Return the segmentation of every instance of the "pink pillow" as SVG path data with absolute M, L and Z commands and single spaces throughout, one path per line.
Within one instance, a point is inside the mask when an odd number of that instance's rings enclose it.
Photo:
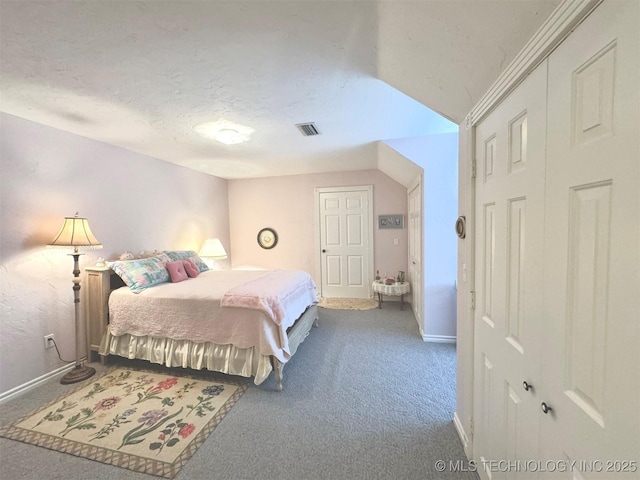
M 188 258 L 183 260 L 184 269 L 185 269 L 188 276 L 193 278 L 197 277 L 200 272 L 200 270 L 199 269 L 195 263 L 191 258 Z
M 171 282 L 176 283 L 188 279 L 188 276 L 186 272 L 182 261 L 175 261 L 166 263 L 166 268 L 169 272 L 171 280 Z

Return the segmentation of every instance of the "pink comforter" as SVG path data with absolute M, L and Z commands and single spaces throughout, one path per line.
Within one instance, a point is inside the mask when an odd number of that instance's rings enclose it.
M 278 325 L 282 325 L 288 307 L 303 291 L 312 291 L 315 297 L 315 285 L 310 275 L 304 271 L 290 270 L 275 270 L 265 275 L 233 287 L 222 296 L 221 307 L 234 307 L 261 310 Z
M 168 338 L 174 340 L 188 340 L 195 343 L 209 342 L 220 345 L 233 345 L 239 348 L 256 347 L 261 355 L 275 355 L 281 362 L 286 362 L 290 356 L 286 331 L 305 310 L 308 306 L 318 301 L 315 286 L 309 275 L 305 273 L 300 277 L 294 271 L 292 277 L 303 278 L 307 289 L 300 288 L 299 295 L 283 292 L 274 295 L 270 285 L 257 293 L 263 300 L 254 300 L 253 304 L 257 306 L 263 303 L 277 312 L 277 319 L 261 309 L 237 308 L 226 308 L 221 306 L 221 300 L 224 295 L 237 289 L 243 293 L 245 283 L 253 284 L 261 278 L 270 279 L 266 283 L 275 282 L 287 284 L 287 273 L 273 275 L 267 271 L 219 271 L 209 270 L 192 279 L 177 283 L 163 283 L 136 294 L 124 287 L 113 291 L 109 299 L 110 322 L 109 331 L 115 337 L 126 334 L 139 337 Z M 279 307 L 276 298 L 281 299 Z M 286 317 L 281 317 L 283 310 Z

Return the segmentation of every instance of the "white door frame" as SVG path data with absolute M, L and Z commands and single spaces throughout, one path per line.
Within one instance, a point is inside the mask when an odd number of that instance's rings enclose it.
M 407 216 L 409 218 L 411 206 L 409 202 L 410 193 L 415 189 L 419 189 L 420 193 L 420 220 L 419 224 L 420 234 L 420 241 L 417 247 L 420 263 L 416 269 L 419 270 L 420 280 L 421 280 L 417 286 L 413 281 L 411 287 L 414 293 L 412 299 L 411 305 L 418 324 L 421 336 L 424 336 L 424 321 L 423 317 L 424 307 L 424 240 L 424 208 L 423 173 L 420 173 L 409 185 L 407 189 L 407 205 L 408 209 Z M 410 219 L 407 217 L 408 239 L 408 258 L 411 262 L 411 255 L 412 239 Z M 409 265 L 409 276 L 412 268 L 416 268 Z
M 322 262 L 321 241 L 320 234 L 321 230 L 320 223 L 320 196 L 322 193 L 345 192 L 353 191 L 366 192 L 368 197 L 367 208 L 367 214 L 369 218 L 368 239 L 369 243 L 368 268 L 370 276 L 373 275 L 374 267 L 374 251 L 375 247 L 373 237 L 374 220 L 373 215 L 373 185 L 362 185 L 358 186 L 328 187 L 318 187 L 314 189 L 315 228 L 315 238 L 314 245 L 317 253 L 316 258 L 317 284 L 320 290 L 320 296 L 323 297 L 322 286 Z M 365 279 L 369 287 L 369 297 L 374 296 L 370 286 L 374 278 Z

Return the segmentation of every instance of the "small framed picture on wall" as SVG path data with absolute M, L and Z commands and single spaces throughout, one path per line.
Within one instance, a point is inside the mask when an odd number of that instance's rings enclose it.
M 378 229 L 400 229 L 404 228 L 404 215 L 378 215 Z

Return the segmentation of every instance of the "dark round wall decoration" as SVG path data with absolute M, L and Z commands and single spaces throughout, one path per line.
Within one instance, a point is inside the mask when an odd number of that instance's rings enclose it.
M 264 228 L 258 232 L 257 239 L 258 243 L 262 248 L 266 249 L 270 249 L 275 247 L 278 241 L 278 237 L 276 232 L 271 228 Z
M 456 233 L 457 235 L 460 239 L 464 239 L 466 236 L 466 219 L 464 216 L 460 216 L 457 220 L 455 226 Z

